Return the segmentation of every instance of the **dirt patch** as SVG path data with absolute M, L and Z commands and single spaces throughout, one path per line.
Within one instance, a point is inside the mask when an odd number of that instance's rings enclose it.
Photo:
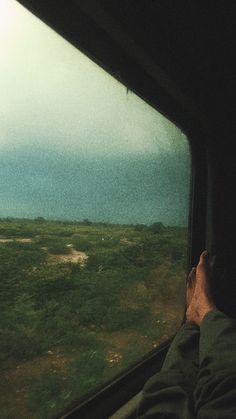
M 0 238 L 0 243 L 4 243 L 2 244 L 6 243 L 13 242 L 13 241 L 21 243 L 32 243 L 32 239 L 30 238 L 10 238 L 6 239 L 4 238 Z
M 3 371 L 3 377 L 8 380 L 13 380 L 22 379 L 23 376 L 25 380 L 32 379 L 45 372 L 52 371 L 50 372 L 64 371 L 66 367 L 70 364 L 72 358 L 64 355 L 65 354 L 58 349 L 50 350 L 43 356 L 35 358 L 35 359 L 23 362 L 20 363 L 13 368 L 6 372 Z
M 14 399 L 14 411 L 10 417 L 17 417 L 16 414 L 17 408 L 21 413 L 20 418 L 29 418 L 33 419 L 38 417 L 36 413 L 35 417 L 32 412 L 28 410 L 28 401 L 31 383 L 38 377 L 39 377 L 43 374 L 54 373 L 59 373 L 63 380 L 68 379 L 68 370 L 74 357 L 72 354 L 64 353 L 64 351 L 59 348 L 53 348 L 52 350 L 48 350 L 46 354 L 37 358 L 17 364 L 9 370 L 1 372 L 1 383 L 3 386 L 3 391 L 0 397 L 1 407 L 4 407 L 7 411 L 11 412 L 12 399 Z
M 70 254 L 58 255 L 50 255 L 49 260 L 50 261 L 53 263 L 78 263 L 82 266 L 84 266 L 88 258 L 87 254 L 84 252 L 80 251 L 76 251 L 76 250 L 72 248 Z
M 122 244 L 129 245 L 131 246 L 136 244 L 136 243 L 130 240 L 129 240 L 125 237 L 123 238 L 121 238 L 120 241 Z
M 150 347 L 149 350 L 151 350 L 152 349 L 151 342 L 146 335 L 139 335 L 141 334 L 134 331 L 129 331 L 125 330 L 127 331 L 117 331 L 108 333 L 104 332 L 100 334 L 100 336 L 101 340 L 111 346 L 111 351 L 112 353 L 115 349 L 116 352 L 121 352 L 133 346 L 134 342 L 138 343 L 139 347 L 146 349 L 147 345 L 151 346 Z

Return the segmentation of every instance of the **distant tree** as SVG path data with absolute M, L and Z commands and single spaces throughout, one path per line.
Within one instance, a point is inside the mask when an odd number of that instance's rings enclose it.
M 165 229 L 164 225 L 160 222 L 157 222 L 153 223 L 153 224 L 149 226 L 149 231 L 155 234 L 159 234 L 159 233 L 163 232 L 164 228 Z
M 92 224 L 92 222 L 88 219 L 87 218 L 83 220 L 83 224 L 87 226 L 93 225 Z
M 134 227 L 135 231 L 141 232 L 145 230 L 147 227 L 145 224 L 136 224 Z
M 70 248 L 66 246 L 65 242 L 59 238 L 55 238 L 48 241 L 48 249 L 49 253 L 56 254 L 56 255 L 63 254 L 70 254 L 71 252 Z
M 75 234 L 74 234 L 72 238 L 72 242 L 75 249 L 79 251 L 87 251 L 91 248 L 91 244 L 85 237 Z
M 39 216 L 35 218 L 34 221 L 41 223 L 45 222 L 45 218 L 41 216 Z

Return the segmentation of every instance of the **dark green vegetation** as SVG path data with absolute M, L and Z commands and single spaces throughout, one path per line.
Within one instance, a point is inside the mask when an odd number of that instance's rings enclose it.
M 176 331 L 183 312 L 186 253 L 186 229 L 178 227 L 164 227 L 160 222 L 148 227 L 144 225 L 123 225 L 93 224 L 87 220 L 82 223 L 47 221 L 40 217 L 34 220 L 0 219 L 0 358 L 1 368 L 0 415 L 1 419 L 12 418 L 51 418 L 87 393 L 125 369 Z

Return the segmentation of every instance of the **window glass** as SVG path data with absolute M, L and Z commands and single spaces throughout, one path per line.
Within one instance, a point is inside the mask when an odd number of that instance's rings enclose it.
M 0 367 L 1 373 L 0 418 L 51 418 L 128 367 L 173 334 L 180 323 L 183 314 L 189 198 L 190 157 L 187 139 L 181 131 L 154 109 L 118 82 L 13 0 L 1 0 L 0 7 L 0 114 L 0 197 Z

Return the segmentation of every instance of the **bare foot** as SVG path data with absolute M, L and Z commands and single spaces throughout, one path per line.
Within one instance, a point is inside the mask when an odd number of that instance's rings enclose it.
M 204 317 L 209 311 L 216 310 L 212 297 L 210 288 L 209 277 L 209 271 L 207 259 L 208 253 L 205 251 L 201 254 L 199 262 L 196 268 L 196 278 L 195 282 L 194 291 L 191 300 L 188 306 L 188 300 L 187 303 L 187 309 L 186 316 L 187 320 L 196 324 L 197 324 L 199 327 Z M 187 292 L 187 301 L 189 297 Z

